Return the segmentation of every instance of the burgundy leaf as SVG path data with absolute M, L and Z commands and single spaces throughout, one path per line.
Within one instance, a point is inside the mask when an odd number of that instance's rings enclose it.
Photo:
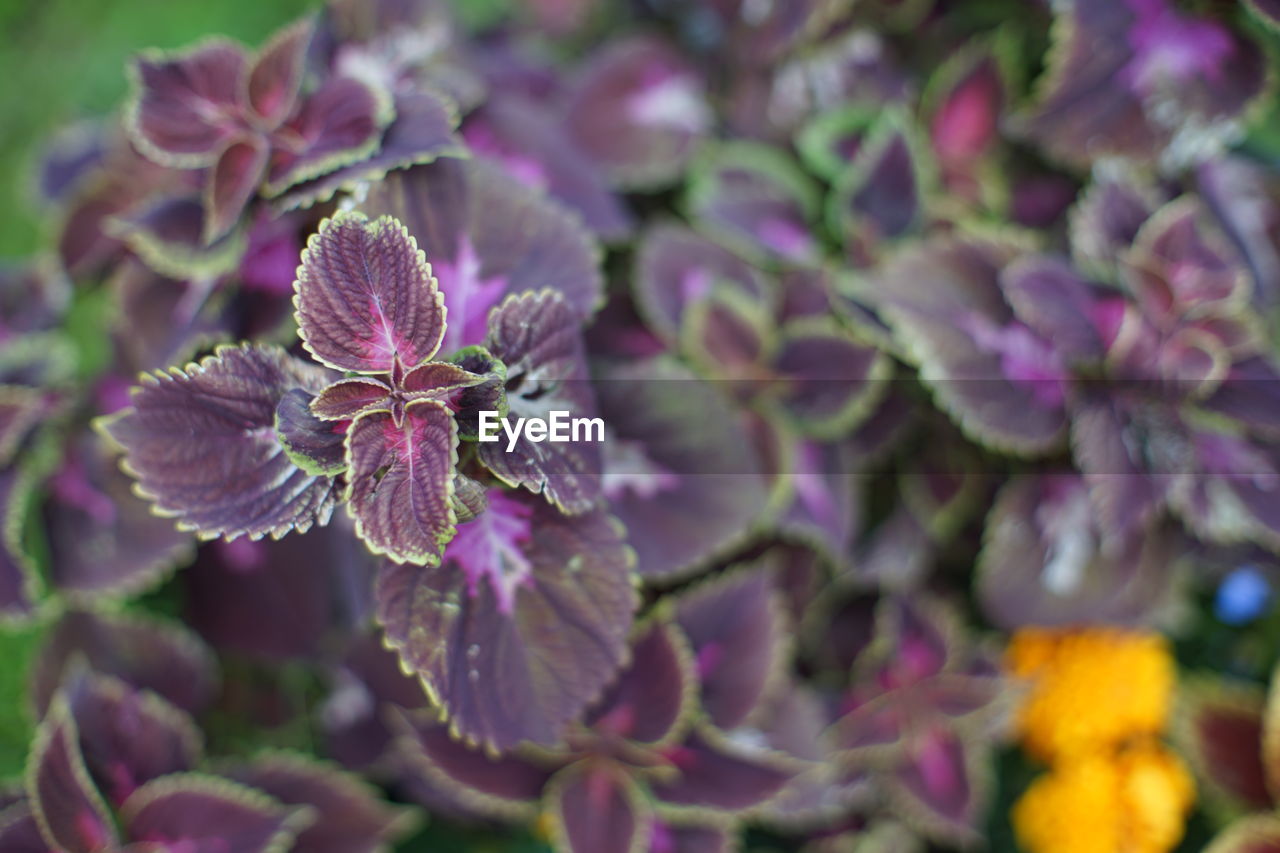
M 333 76 L 329 78 L 304 100 L 300 107 L 275 135 L 285 142 L 273 147 L 264 195 L 271 197 L 278 196 L 294 185 L 326 174 L 365 159 L 377 151 L 384 128 L 394 119 L 394 107 L 389 95 L 354 77 Z
M 321 398 L 295 387 L 282 396 L 276 409 L 274 425 L 277 437 L 292 462 L 306 473 L 318 476 L 336 476 L 346 469 L 344 443 L 346 432 L 345 424 L 336 424 L 320 419 L 313 414 L 313 401 Z
M 559 290 L 580 321 L 592 316 L 603 296 L 597 246 L 571 213 L 486 162 L 446 159 L 391 174 L 372 187 L 363 208 L 372 215 L 389 214 L 396 217 L 418 238 L 447 297 L 451 319 L 443 345 L 445 353 L 484 342 L 489 311 L 507 295 L 547 289 Z
M 48 580 L 70 600 L 91 602 L 141 591 L 158 583 L 167 572 L 188 559 L 193 549 L 192 536 L 174 528 L 173 522 L 156 516 L 149 505 L 131 492 L 132 481 L 119 467 L 119 461 L 97 436 L 87 436 L 70 447 L 63 461 L 48 482 L 42 520 L 49 535 Z
M 179 773 L 157 779 L 139 788 L 120 808 L 121 818 L 130 838 L 164 845 L 164 849 L 233 850 L 237 853 L 270 853 L 282 849 L 291 849 L 298 832 L 310 825 L 315 816 L 311 809 L 286 807 L 260 792 L 221 778 L 191 773 Z
M 919 365 L 921 379 L 933 390 L 936 400 L 976 442 L 1028 455 L 1045 451 L 1060 441 L 1066 424 L 1062 407 L 1064 370 L 1051 346 L 1015 320 L 999 288 L 1000 271 L 1015 257 L 1017 249 L 1012 244 L 968 239 L 940 243 L 918 252 L 900 254 L 887 267 L 878 281 L 888 300 L 882 311 L 902 345 Z
M 714 385 L 701 381 L 673 361 L 657 359 L 608 370 L 597 384 L 601 415 L 612 431 L 605 444 L 604 490 L 613 511 L 629 531 L 631 546 L 637 551 L 637 571 L 647 578 L 672 578 L 689 575 L 742 540 L 769 500 L 763 466 L 733 408 Z
M 327 421 L 350 420 L 363 413 L 378 408 L 390 408 L 389 398 L 393 390 L 381 380 L 374 377 L 355 377 L 340 380 L 323 389 L 310 403 L 311 412 L 318 418 Z
M 810 180 L 784 152 L 761 144 L 739 141 L 724 144 L 702 153 L 692 175 L 688 202 L 690 216 L 711 234 L 724 240 L 744 256 L 753 259 L 805 264 L 818 259 L 818 245 L 808 226 L 818 213 L 818 195 Z
M 650 786 L 654 796 L 665 805 L 681 809 L 700 809 L 736 813 L 748 812 L 759 807 L 778 794 L 797 771 L 795 765 L 780 754 L 761 751 L 737 745 L 705 728 L 693 733 L 684 744 L 669 748 L 664 755 L 678 772 L 672 781 L 656 781 Z
M 273 420 L 280 398 L 293 387 L 315 392 L 325 383 L 325 372 L 289 356 L 283 350 L 247 344 L 236 348 L 222 347 L 214 355 L 185 369 L 143 376 L 143 385 L 132 396 L 133 407 L 102 424 L 107 433 L 125 448 L 125 467 L 138 481 L 138 490 L 154 502 L 157 513 L 176 517 L 180 528 L 197 530 L 202 536 L 279 535 L 328 522 L 336 498 L 332 479 L 310 475 L 295 466 L 276 437 Z
M 552 832 L 558 846 L 568 853 L 637 853 L 649 839 L 652 812 L 635 782 L 619 768 L 609 764 L 584 762 L 561 771 L 552 781 L 548 796 L 552 818 Z
M 949 167 L 967 167 L 986 153 L 998 138 L 1000 120 L 1006 97 L 1005 89 L 997 59 L 991 53 L 983 51 L 961 62 L 957 73 L 949 68 L 953 78 L 945 81 L 945 89 L 936 93 L 936 104 L 929 127 L 933 147 L 941 161 Z
M 118 237 L 154 271 L 174 279 L 183 280 L 198 276 L 219 276 L 230 272 L 236 268 L 244 249 L 244 234 L 235 230 L 207 244 L 205 239 L 209 226 L 207 203 L 197 195 L 185 192 L 177 195 L 155 195 L 106 222 L 104 228 L 112 237 Z
M 632 291 L 638 308 L 650 330 L 670 345 L 676 342 L 686 311 L 690 305 L 701 300 L 720 282 L 729 282 L 757 302 L 768 304 L 773 300 L 768 283 L 760 272 L 718 244 L 684 227 L 672 224 L 662 224 L 649 229 L 642 237 L 637 252 L 635 273 L 632 277 Z
M 632 643 L 630 663 L 583 721 L 595 731 L 605 736 L 620 737 L 644 744 L 668 743 L 682 736 L 695 707 L 698 678 L 694 660 L 686 641 L 675 627 L 656 621 Z
M 456 792 L 466 804 L 484 813 L 506 818 L 532 816 L 557 765 L 533 761 L 513 752 L 497 758 L 482 750 L 470 748 L 450 735 L 447 725 L 424 720 L 422 715 L 404 715 L 400 717 L 403 733 L 400 743 L 410 751 L 411 761 L 435 782 Z
M 151 690 L 183 710 L 194 713 L 204 709 L 213 696 L 217 680 L 216 664 L 212 654 L 197 637 L 179 624 L 162 622 L 132 614 L 82 611 L 70 609 L 50 629 L 32 671 L 31 696 L 37 710 L 44 712 L 60 682 L 68 662 L 82 656 L 95 671 L 113 676 L 139 689 Z
M 242 111 L 248 61 L 241 46 L 227 40 L 215 39 L 173 54 L 147 53 L 136 59 L 132 67 L 134 98 L 127 120 L 133 140 L 147 156 L 167 166 L 189 168 L 210 165 L 231 138 L 238 134 L 243 126 Z
M 404 376 L 401 388 L 411 398 L 423 397 L 453 403 L 458 392 L 482 384 L 487 377 L 473 373 L 463 367 L 447 362 L 430 362 L 412 370 Z
M 20 801 L 0 811 L 0 848 L 10 853 L 50 853 L 49 843 L 42 836 L 39 825 L 29 806 L 25 801 Z
M 453 537 L 456 517 L 450 505 L 458 439 L 451 412 L 442 404 L 426 399 L 411 401 L 403 409 L 403 423 L 397 424 L 392 412 L 378 410 L 363 414 L 350 425 L 347 441 L 348 510 L 356 522 L 356 531 L 374 553 L 384 554 L 398 563 L 438 564 L 442 547 Z
M 725 730 L 733 729 L 746 722 L 762 703 L 768 691 L 776 686 L 784 671 L 788 628 L 773 586 L 773 578 L 768 568 L 760 567 L 723 575 L 679 596 L 676 613 L 678 623 L 690 640 L 696 656 L 702 706 L 714 724 Z
M 1015 477 L 1001 490 L 987 518 L 984 544 L 977 563 L 976 594 L 986 617 L 1000 627 L 1011 629 L 1027 625 L 1069 624 L 1084 621 L 1133 625 L 1151 624 L 1171 602 L 1177 585 L 1171 580 L 1180 539 L 1161 528 L 1141 528 L 1104 546 L 1100 517 L 1081 478 L 1049 477 Z
M 692 152 L 711 129 L 713 118 L 699 74 L 683 57 L 661 41 L 640 37 L 608 44 L 580 68 L 578 80 L 570 94 L 564 121 L 573 142 L 620 184 L 639 187 L 669 184 L 681 174 Z
M 885 390 L 889 364 L 877 348 L 859 342 L 830 319 L 813 317 L 794 320 L 783 328 L 778 348 L 771 361 L 772 369 L 783 378 L 777 390 L 778 402 L 797 428 L 806 435 L 829 439 L 843 436 L 867 415 Z
M 1119 181 L 1099 181 L 1092 184 L 1070 213 L 1070 236 L 1073 258 L 1080 267 L 1102 277 L 1114 277 L 1118 261 L 1135 239 L 1141 228 L 1157 207 L 1153 193 L 1135 185 Z
M 1031 256 L 1017 260 L 1001 272 L 1001 289 L 1018 318 L 1042 337 L 1053 342 L 1060 352 L 1075 361 L 1100 361 L 1107 346 L 1096 324 L 1102 301 L 1080 277 L 1063 261 L 1043 256 Z
M 204 205 L 203 239 L 205 243 L 211 243 L 227 234 L 239 220 L 247 204 L 254 196 L 263 178 L 269 154 L 269 146 L 262 137 L 254 135 L 235 139 L 224 148 L 212 170 L 205 192 Z
M 684 824 L 655 821 L 651 828 L 649 847 L 650 853 L 732 853 L 739 849 L 736 830 L 729 826 L 717 826 L 707 821 Z
M 106 806 L 90 777 L 81 754 L 75 721 L 64 699 L 55 699 L 37 731 L 28 761 L 27 786 L 31 807 L 45 839 L 52 846 L 66 853 L 98 853 L 112 847 L 119 839 Z
M 265 793 L 286 805 L 309 806 L 314 810 L 314 822 L 299 833 L 291 849 L 297 853 L 381 853 L 413 827 L 417 817 L 412 811 L 392 807 L 384 802 L 377 791 L 357 777 L 315 760 L 287 753 L 270 753 L 224 771 L 224 775 L 251 788 Z
M 570 518 L 549 505 L 494 490 L 489 493 L 489 508 L 473 521 L 460 526 L 439 567 L 386 565 L 377 582 L 378 618 L 407 668 L 416 671 L 448 714 L 452 732 L 468 741 L 504 751 L 524 739 L 552 745 L 613 678 L 623 659 L 636 598 L 629 572 L 629 553 L 616 522 L 599 510 Z
M 460 157 L 464 150 L 454 131 L 457 125 L 456 110 L 442 98 L 425 91 L 397 92 L 395 99 L 395 118 L 384 131 L 378 150 L 365 158 L 294 186 L 281 195 L 276 204 L 283 208 L 307 207 L 330 199 L 339 191 L 352 191 L 366 181 L 377 181 L 391 171 L 431 162 L 440 157 Z
M 294 112 L 304 77 L 306 53 L 313 35 L 313 23 L 308 19 L 303 19 L 276 33 L 260 51 L 254 61 L 247 78 L 247 101 L 266 130 L 275 129 Z
M 472 153 L 498 162 L 509 173 L 527 185 L 544 190 L 567 207 L 580 213 L 585 224 L 604 240 L 614 241 L 627 237 L 632 227 L 631 216 L 622 200 L 609 189 L 600 170 L 590 168 L 586 157 L 568 137 L 565 127 L 535 102 L 495 92 L 499 97 L 491 98 L 482 109 L 469 115 L 463 134 Z
M 511 418 L 546 418 L 559 410 L 567 419 L 592 418 L 596 414 L 577 317 L 563 297 L 555 291 L 547 290 L 510 296 L 490 314 L 486 348 L 506 365 L 506 398 Z M 601 426 L 594 437 L 589 427 L 581 439 L 564 442 L 535 442 L 523 433 L 512 448 L 503 435 L 480 446 L 481 462 L 505 482 L 540 494 L 569 514 L 587 511 L 600 501 L 601 462 L 597 442 L 604 438 Z
M 113 677 L 81 669 L 70 674 L 64 689 L 71 716 L 76 720 L 84 763 L 90 777 L 112 806 L 119 807 L 140 785 L 162 776 L 192 769 L 201 756 L 202 739 L 193 719 L 184 712 L 149 691 L 140 691 Z
M 421 250 L 404 226 L 388 216 L 371 222 L 359 213 L 343 212 L 326 221 L 308 242 L 296 284 L 297 323 L 305 346 L 320 361 L 338 369 L 369 373 L 389 373 L 397 362 L 408 370 L 430 359 L 438 349 L 445 331 L 444 297 Z
M 1199 127 L 1200 145 L 1183 143 L 1187 152 L 1202 150 L 1204 141 L 1214 139 L 1214 129 L 1231 124 L 1265 88 L 1265 60 L 1259 47 L 1213 20 L 1184 13 L 1166 0 L 1158 2 L 1083 0 L 1061 9 L 1050 60 L 1036 105 L 1025 119 L 1024 130 L 1056 158 L 1084 166 L 1103 156 L 1122 156 L 1145 162 L 1156 160 L 1173 141 L 1177 127 Z M 1179 51 L 1180 60 L 1168 61 L 1169 51 Z
M 1269 774 L 1263 759 L 1266 696 L 1262 690 L 1245 683 L 1201 677 L 1185 685 L 1182 695 L 1183 703 L 1178 719 L 1179 744 L 1211 796 L 1234 812 L 1253 812 L 1274 808 L 1275 801 L 1268 784 Z
M 909 759 L 901 764 L 890 780 L 890 797 L 930 835 L 960 842 L 970 841 L 980 837 L 975 825 L 985 813 L 989 790 L 989 769 L 985 773 L 976 754 L 982 744 L 971 744 L 943 729 L 930 729 L 913 738 L 908 748 Z

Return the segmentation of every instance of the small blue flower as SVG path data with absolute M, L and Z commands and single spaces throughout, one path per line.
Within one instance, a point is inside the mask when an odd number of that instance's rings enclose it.
M 1256 619 L 1264 613 L 1270 601 L 1272 593 L 1270 583 L 1264 574 L 1255 566 L 1247 565 L 1236 569 L 1227 575 L 1218 588 L 1215 601 L 1215 612 L 1219 620 L 1230 625 L 1243 625 Z

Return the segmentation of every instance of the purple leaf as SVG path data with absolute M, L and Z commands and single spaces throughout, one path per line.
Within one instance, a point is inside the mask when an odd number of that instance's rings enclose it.
M 904 127 L 905 121 L 891 112 L 859 152 L 858 156 L 840 178 L 829 204 L 829 220 L 844 239 L 851 255 L 856 258 L 867 256 L 874 257 L 882 244 L 903 237 L 920 224 L 924 214 L 924 193 L 922 168 L 915 144 Z
M 160 778 L 140 787 L 121 807 L 121 819 L 131 839 L 158 843 L 168 850 L 189 849 L 200 851 L 225 849 L 243 853 L 271 853 L 276 850 L 291 849 L 298 832 L 308 826 L 313 819 L 312 809 L 286 807 L 262 793 L 224 779 L 192 773 L 179 773 Z
M 745 723 L 760 707 L 769 691 L 776 688 L 784 673 L 788 628 L 775 592 L 771 572 L 763 566 L 723 575 L 679 596 L 676 613 L 678 623 L 691 642 L 696 658 L 702 705 L 712 723 L 726 731 Z
M 509 173 L 527 185 L 540 189 L 581 215 L 585 224 L 603 240 L 616 241 L 628 236 L 632 227 L 631 216 L 623 201 L 609 189 L 599 170 L 590 168 L 584 155 L 567 136 L 565 128 L 533 101 L 506 96 L 493 98 L 479 111 L 469 116 L 463 131 L 468 146 L 474 154 L 496 161 Z
M 202 276 L 213 277 L 228 273 L 236 268 L 244 248 L 243 233 L 233 231 L 209 244 L 204 239 L 210 228 L 205 202 L 191 192 L 177 195 L 154 195 L 124 213 L 113 217 L 106 223 L 105 228 L 112 237 L 118 237 L 151 268 L 162 275 L 181 280 Z
M 818 213 L 818 195 L 809 179 L 783 151 L 757 143 L 739 141 L 724 144 L 701 152 L 690 182 L 688 206 L 690 216 L 709 233 L 722 239 L 745 257 L 763 261 L 804 263 L 818 260 L 819 247 L 808 226 Z
M 261 136 L 249 135 L 231 141 L 221 152 L 210 174 L 205 190 L 204 205 L 203 240 L 207 245 L 227 234 L 239 220 L 247 204 L 254 196 L 262 181 L 270 152 L 268 144 Z
M 595 412 L 578 319 L 565 299 L 553 290 L 510 296 L 490 314 L 486 348 L 506 366 L 506 399 L 511 418 L 547 418 L 556 411 L 566 413 L 567 418 L 594 418 Z M 588 426 L 581 440 L 534 443 L 524 432 L 512 448 L 502 435 L 480 445 L 480 461 L 504 482 L 538 493 L 565 512 L 577 513 L 589 510 L 600 501 L 601 461 L 596 441 L 603 439 L 602 427 L 594 431 Z
M 391 387 L 376 377 L 354 377 L 340 380 L 324 388 L 310 403 L 311 414 L 324 421 L 338 421 L 351 420 L 363 413 L 379 408 L 390 408 Z
M 613 678 L 623 659 L 636 598 L 629 572 L 629 554 L 616 521 L 598 511 L 568 518 L 546 503 L 495 491 L 489 493 L 489 508 L 473 521 L 460 526 L 439 567 L 387 565 L 377 580 L 378 618 L 407 668 L 417 672 L 449 716 L 453 734 L 495 750 L 508 749 L 523 739 L 552 745 Z
M 939 243 L 918 252 L 900 254 L 887 266 L 878 283 L 888 297 L 882 312 L 919 368 L 921 378 L 932 390 L 937 401 L 974 441 L 1021 454 L 1041 453 L 1060 443 L 1066 424 L 1062 406 L 1062 381 L 1068 377 L 1049 344 L 1015 319 L 998 286 L 1001 270 L 1015 258 L 1013 245 L 969 239 Z
M 777 401 L 794 426 L 805 435 L 828 440 L 844 436 L 867 415 L 885 390 L 890 365 L 877 348 L 860 343 L 830 318 L 811 317 L 793 320 L 782 329 L 778 348 L 771 360 L 772 370 L 782 379 L 777 390 Z
M 717 826 L 708 821 L 692 822 L 686 825 L 661 821 L 655 821 L 651 829 L 648 850 L 652 853 L 732 853 L 739 848 L 736 831 L 730 826 Z
M 102 121 L 77 122 L 55 132 L 41 152 L 36 186 L 40 202 L 51 205 L 68 204 L 81 194 L 89 178 L 102 167 L 117 128 L 109 128 Z
M 773 298 L 769 284 L 759 271 L 719 245 L 682 226 L 671 224 L 660 224 L 646 231 L 640 241 L 632 283 L 633 296 L 647 327 L 669 344 L 675 345 L 687 309 L 704 298 L 720 282 L 729 282 L 757 302 L 771 305 Z
M 24 802 L 19 802 L 0 811 L 0 848 L 10 853 L 50 853 L 49 844 L 41 834 L 40 827 L 28 804 Z
M 195 713 L 205 709 L 213 697 L 217 681 L 216 664 L 212 654 L 197 637 L 178 624 L 161 622 L 131 614 L 68 610 L 51 628 L 31 672 L 31 700 L 38 711 L 44 712 L 60 682 L 69 661 L 82 656 L 94 671 L 113 676 L 137 688 L 152 691 L 185 711 Z
M 274 662 L 311 658 L 320 654 L 332 636 L 335 623 L 364 618 L 361 608 L 370 594 L 359 587 L 370 586 L 376 561 L 342 519 L 329 526 L 280 540 L 216 542 L 202 548 L 195 562 L 179 576 L 185 600 L 183 619 L 217 649 L 255 660 Z
M 274 425 L 277 437 L 292 462 L 306 473 L 317 476 L 336 476 L 346 469 L 344 443 L 346 432 L 345 424 L 335 424 L 318 418 L 312 412 L 313 401 L 321 398 L 295 387 L 282 396 L 276 409 Z
M 286 805 L 309 806 L 314 810 L 314 822 L 298 834 L 292 850 L 302 853 L 381 853 L 416 824 L 416 814 L 406 809 L 394 808 L 383 802 L 379 793 L 357 777 L 315 760 L 287 753 L 269 753 L 223 772 L 226 776 L 251 788 L 265 793 Z
M 1178 723 L 1179 744 L 1207 789 L 1206 793 L 1233 812 L 1252 812 L 1272 809 L 1276 803 L 1269 786 L 1269 778 L 1280 782 L 1280 766 L 1269 772 L 1263 760 L 1266 699 L 1264 691 L 1246 683 L 1199 676 L 1183 686 L 1183 705 Z
M 104 430 L 124 447 L 126 468 L 138 481 L 138 491 L 152 500 L 158 513 L 176 517 L 179 527 L 196 530 L 204 537 L 248 535 L 254 539 L 269 533 L 278 538 L 293 529 L 304 531 L 316 523 L 327 523 L 336 499 L 333 480 L 309 475 L 294 465 L 275 436 L 274 417 L 280 398 L 292 387 L 315 393 L 325 383 L 325 372 L 287 355 L 283 350 L 246 344 L 236 348 L 222 347 L 214 355 L 185 369 L 143 376 L 143 385 L 132 396 L 133 407 L 103 423 Z
M 440 157 L 459 157 L 466 151 L 454 132 L 458 121 L 455 108 L 430 91 L 397 92 L 395 99 L 395 118 L 383 133 L 379 149 L 367 157 L 318 177 L 295 185 L 277 199 L 278 206 L 285 209 L 310 206 L 330 199 L 340 191 L 351 192 L 365 182 L 379 180 L 391 171 L 431 162 Z
M 106 806 L 90 778 L 80 751 L 76 725 L 65 699 L 55 699 L 37 731 L 28 760 L 27 787 L 32 809 L 43 835 L 50 845 L 66 853 L 97 853 L 117 843 L 118 837 Z
M 348 510 L 356 522 L 356 531 L 373 553 L 384 554 L 397 563 L 438 564 L 442 547 L 454 536 L 455 516 L 450 503 L 458 440 L 452 414 L 445 406 L 431 399 L 413 400 L 404 406 L 402 423 L 396 424 L 393 412 L 378 410 L 363 414 L 352 423 L 347 436 Z
M 673 742 L 684 734 L 697 702 L 698 676 L 694 659 L 686 641 L 676 628 L 661 622 L 656 622 L 638 635 L 631 645 L 631 661 L 583 721 L 598 734 L 650 745 Z
M 909 760 L 902 763 L 889 779 L 890 800 L 930 836 L 964 844 L 980 837 L 976 824 L 985 814 L 990 786 L 990 770 L 982 766 L 981 743 L 973 744 L 943 729 L 933 729 L 920 733 L 908 746 Z
M 558 847 L 569 853 L 631 853 L 641 850 L 650 833 L 652 810 L 636 783 L 620 769 L 606 763 L 583 762 L 561 771 L 555 776 L 548 791 L 552 833 Z
M 225 146 L 243 128 L 242 113 L 247 71 L 247 59 L 241 46 L 227 40 L 215 39 L 173 54 L 144 53 L 132 64 L 134 100 L 128 113 L 127 124 L 134 142 L 149 157 L 165 166 L 189 168 L 211 165 Z
M 438 784 L 456 792 L 465 803 L 483 813 L 509 819 L 532 817 L 557 764 L 532 760 L 513 752 L 497 758 L 484 751 L 473 749 L 451 736 L 446 725 L 426 721 L 421 714 L 399 716 L 403 733 L 399 743 L 409 751 L 411 764 Z
M 306 53 L 313 36 L 312 20 L 303 19 L 279 31 L 261 48 L 250 69 L 247 80 L 247 104 L 261 121 L 263 128 L 269 130 L 279 127 L 295 110 L 304 78 Z
M 652 793 L 663 805 L 677 809 L 706 809 L 715 812 L 744 813 L 758 808 L 780 792 L 798 769 L 780 753 L 762 751 L 737 745 L 707 728 L 703 728 L 690 735 L 684 744 L 668 748 L 665 755 L 677 772 L 671 781 L 656 781 L 651 784 Z
M 84 763 L 90 777 L 112 805 L 118 807 L 142 784 L 165 775 L 192 769 L 201 756 L 202 737 L 193 720 L 184 712 L 149 691 L 140 691 L 113 677 L 81 669 L 70 674 L 64 689 L 71 716 L 76 720 Z
M 602 418 L 612 431 L 605 444 L 604 490 L 612 510 L 630 533 L 630 543 L 637 553 L 637 570 L 643 577 L 670 579 L 690 575 L 739 543 L 768 504 L 768 491 L 763 466 L 738 415 L 716 387 L 699 379 L 671 360 L 657 359 L 611 369 L 596 384 Z
M 96 436 L 88 436 L 73 445 L 47 484 L 47 498 L 43 508 L 43 522 L 49 536 L 48 580 L 70 600 L 91 602 L 141 591 L 157 584 L 164 575 L 188 559 L 193 550 L 192 536 L 175 529 L 173 523 L 152 513 L 149 505 L 131 492 L 132 480 L 120 470 L 118 460 Z
M 1073 475 L 1013 478 L 1000 492 L 989 514 L 975 582 L 977 596 L 986 617 L 1000 627 L 1011 629 L 1027 625 L 1071 624 L 1082 621 L 1128 625 L 1148 625 L 1162 613 L 1176 589 L 1172 575 L 1181 539 L 1160 527 L 1138 530 L 1105 544 L 1098 520 L 1100 516 L 1083 481 Z
M 423 254 L 405 226 L 387 216 L 371 222 L 360 213 L 343 212 L 326 221 L 308 242 L 296 284 L 297 323 L 305 346 L 319 361 L 338 369 L 369 373 L 388 373 L 396 363 L 409 370 L 429 360 L 438 350 L 445 331 L 444 297 Z
M 1072 256 L 1079 267 L 1103 278 L 1114 278 L 1119 260 L 1135 239 L 1141 228 L 1158 206 L 1153 191 L 1121 181 L 1099 181 L 1092 184 L 1072 210 L 1069 221 Z
M 294 185 L 320 176 L 365 159 L 377 151 L 384 128 L 394 119 L 394 107 L 390 96 L 355 78 L 334 76 L 329 78 L 305 99 L 299 108 L 277 132 L 275 136 L 287 142 L 274 145 L 263 194 L 269 197 L 278 196 Z
M 1100 362 L 1106 346 L 1096 323 L 1101 301 L 1089 285 L 1076 274 L 1064 261 L 1044 256 L 1031 256 L 1018 259 L 1001 272 L 1001 289 L 1017 317 L 1042 338 L 1053 342 L 1058 351 L 1073 361 Z
M 389 214 L 396 217 L 418 238 L 447 297 L 451 319 L 443 345 L 445 353 L 484 342 L 489 311 L 507 295 L 550 288 L 559 291 L 580 321 L 591 317 L 602 299 L 602 280 L 598 265 L 598 247 L 570 212 L 519 183 L 490 163 L 447 159 L 391 174 L 372 187 L 363 208 L 372 215 Z
M 572 140 L 621 185 L 632 187 L 651 187 L 671 183 L 681 174 L 694 148 L 711 131 L 713 118 L 700 75 L 682 56 L 659 40 L 640 37 L 607 45 L 580 67 L 578 79 L 569 96 L 564 121 Z
M 1173 153 L 1184 158 L 1221 134 L 1265 88 L 1265 60 L 1259 48 L 1216 21 L 1183 13 L 1166 0 L 1083 0 L 1061 9 L 1049 65 L 1034 109 L 1024 119 L 1024 131 L 1056 158 L 1085 167 L 1098 157 L 1120 156 L 1147 163 L 1157 159 L 1174 141 L 1177 128 L 1194 127 L 1197 138 L 1178 140 L 1186 150 Z

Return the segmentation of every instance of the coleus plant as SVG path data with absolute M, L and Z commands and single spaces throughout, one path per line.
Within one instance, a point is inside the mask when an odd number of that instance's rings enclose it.
M 424 255 L 398 221 L 343 212 L 322 224 L 302 257 L 295 302 L 302 345 L 327 368 L 303 361 L 276 347 L 246 345 L 221 349 L 199 364 L 146 378 L 130 408 L 104 421 L 104 430 L 124 448 L 123 463 L 158 510 L 205 537 L 274 537 L 328 523 L 336 504 L 344 502 L 368 551 L 389 558 L 377 581 L 379 616 L 404 660 L 454 717 L 455 731 L 497 749 L 528 739 L 552 743 L 621 664 L 635 596 L 629 579 L 630 557 L 615 525 L 584 491 L 595 472 L 577 465 L 561 476 L 551 457 L 522 444 L 510 458 L 467 451 L 477 469 L 545 494 L 547 500 L 581 514 L 562 518 L 560 510 L 483 487 L 459 466 L 460 435 L 475 441 L 475 415 L 481 409 L 506 414 L 505 398 L 532 399 L 582 380 L 577 314 L 552 290 L 511 297 L 491 312 L 488 347 L 464 347 L 452 361 L 433 361 L 447 330 L 444 299 Z M 513 681 L 512 654 L 527 663 L 519 681 Z
M 200 772 L 202 737 L 192 717 L 153 692 L 86 668 L 83 658 L 75 658 L 51 699 L 32 746 L 23 796 L 0 812 L 0 844 L 15 853 L 126 851 L 133 853 L 219 848 L 264 853 L 271 851 L 377 850 L 412 827 L 413 813 L 389 807 L 355 777 L 301 756 L 276 753 L 219 768 L 218 773 Z

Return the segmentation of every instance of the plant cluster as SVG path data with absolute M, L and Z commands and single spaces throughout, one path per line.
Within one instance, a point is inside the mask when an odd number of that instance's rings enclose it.
M 1280 563 L 1280 121 L 1271 98 L 1280 3 L 1201 0 L 543 0 L 478 7 L 435 0 L 333 0 L 252 50 L 223 38 L 134 57 L 122 113 L 52 140 L 36 180 L 53 232 L 46 253 L 0 272 L 0 643 L 16 663 L 0 687 L 0 792 L 0 851 L 302 853 L 549 846 L 560 853 L 728 853 L 733 850 L 901 851 L 1019 843 L 1029 851 L 1164 852 L 1220 834 L 1214 853 L 1280 849 L 1271 727 L 1261 683 L 1279 658 L 1268 600 Z M 481 441 L 486 418 L 539 419 L 556 412 L 600 420 L 604 439 Z M 1205 671 L 1178 687 L 1177 660 Z

